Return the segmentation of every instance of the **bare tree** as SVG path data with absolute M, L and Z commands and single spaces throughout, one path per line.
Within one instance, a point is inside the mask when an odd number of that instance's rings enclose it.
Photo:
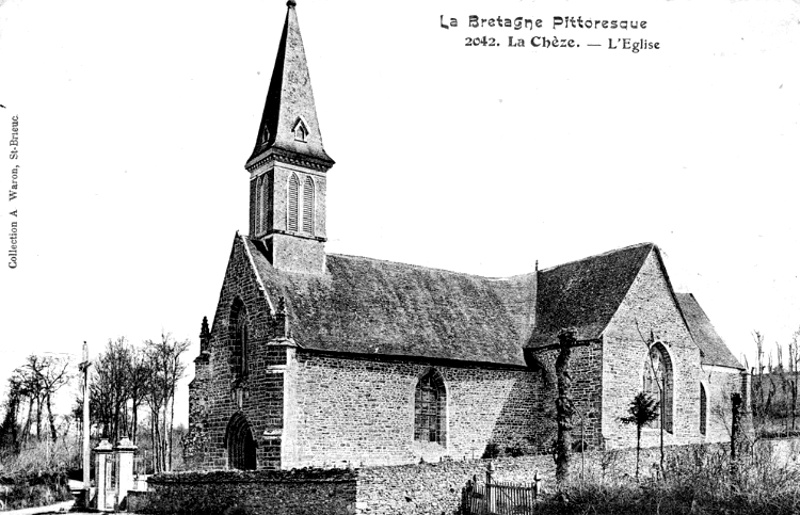
M 764 335 L 757 331 L 753 331 L 753 337 L 757 352 L 757 357 L 756 366 L 751 371 L 751 410 L 756 439 L 761 432 L 768 430 L 769 421 L 772 410 L 772 405 L 777 388 L 772 372 L 772 363 L 771 354 L 768 358 L 767 365 L 764 362 L 765 353 L 764 348 Z
M 109 340 L 104 351 L 98 357 L 94 365 L 91 392 L 92 415 L 102 428 L 102 436 L 116 441 L 128 431 L 127 422 L 128 416 L 127 407 L 130 396 L 131 384 L 132 354 L 135 352 L 124 337 L 119 337 L 115 341 Z
M 665 414 L 667 409 L 665 392 L 666 388 L 666 377 L 662 376 L 659 380 L 659 375 L 655 365 L 657 360 L 653 359 L 653 352 L 660 352 L 654 347 L 655 343 L 655 337 L 652 329 L 648 339 L 642 333 L 637 320 L 636 326 L 641 342 L 645 345 L 647 352 L 646 362 L 648 363 L 653 379 L 653 383 L 657 386 L 658 394 L 658 401 L 655 405 L 660 406 L 660 413 L 657 412 L 655 420 L 660 418 L 659 422 L 660 436 L 659 442 L 660 460 L 659 465 L 661 473 L 664 473 L 665 452 L 664 449 L 664 437 L 666 418 Z
M 177 341 L 168 333 L 163 333 L 160 341 L 149 340 L 145 342 L 146 367 L 150 373 L 147 390 L 144 397 L 150 409 L 151 415 L 151 433 L 157 472 L 169 471 L 172 467 L 172 460 L 174 412 L 175 393 L 178 383 L 185 373 L 187 367 L 182 361 L 182 356 L 189 348 L 190 344 L 189 340 Z
M 0 446 L 4 450 L 9 449 L 15 453 L 19 451 L 19 420 L 21 409 L 21 404 L 25 398 L 22 389 L 22 381 L 17 372 L 8 379 L 8 388 L 7 399 L 5 403 L 6 413 L 0 431 Z
M 53 408 L 54 398 L 59 390 L 70 381 L 69 366 L 69 359 L 63 357 L 30 355 L 26 359 L 24 364 L 13 372 L 9 382 L 6 404 L 6 412 L 1 429 L 3 447 L 11 447 L 16 452 L 27 443 L 31 436 L 32 428 L 35 427 L 36 440 L 41 440 L 45 435 L 43 429 L 43 417 L 47 416 L 47 423 L 50 440 L 57 441 L 59 433 Z M 24 416 L 25 422 L 20 424 Z
M 798 352 L 798 341 L 800 338 L 800 328 L 793 333 L 791 341 L 789 345 L 789 380 L 791 411 L 791 429 L 796 431 L 798 384 L 800 383 L 800 352 Z
M 37 428 L 37 438 L 40 438 L 41 404 L 46 408 L 51 440 L 56 441 L 58 437 L 52 406 L 53 398 L 60 389 L 68 383 L 71 377 L 69 373 L 70 362 L 67 358 L 55 356 L 41 356 L 29 355 L 23 369 L 29 376 L 38 389 Z

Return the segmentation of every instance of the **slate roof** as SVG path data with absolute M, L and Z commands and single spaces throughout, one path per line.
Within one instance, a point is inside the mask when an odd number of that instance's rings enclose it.
M 325 351 L 447 359 L 524 366 L 522 344 L 527 335 L 535 291 L 535 274 L 502 279 L 488 278 L 406 264 L 352 256 L 329 254 L 326 259 L 327 273 L 320 275 L 276 271 L 267 259 L 265 250 L 259 242 L 243 238 L 252 256 L 257 271 L 272 302 L 276 305 L 279 297 L 285 297 L 293 340 L 303 348 Z
M 523 348 L 533 349 L 557 342 L 557 333 L 564 327 L 575 329 L 578 340 L 592 340 L 600 337 L 626 295 L 650 252 L 659 250 L 653 243 L 642 243 L 528 274 L 506 278 L 491 278 L 362 257 L 328 254 L 326 260 L 327 273 L 320 275 L 286 272 L 273 269 L 262 242 L 239 236 L 247 248 L 259 277 L 273 305 L 282 297 L 286 300 L 293 340 L 303 348 L 323 351 L 442 359 L 524 366 Z M 694 340 L 701 349 L 703 364 L 743 369 L 717 333 L 692 294 L 676 294 L 676 300 Z
M 676 293 L 676 297 L 686 320 L 690 331 L 695 342 L 701 350 L 702 355 L 701 364 L 729 367 L 744 370 L 744 368 L 733 355 L 716 331 L 705 313 L 692 293 Z
M 626 295 L 649 253 L 656 247 L 651 243 L 642 243 L 543 270 L 539 272 L 536 314 L 536 327 L 527 345 L 530 349 L 556 343 L 559 330 L 568 327 L 574 329 L 578 340 L 592 340 L 600 337 Z
M 289 2 L 286 19 L 281 37 L 256 143 L 248 165 L 269 149 L 281 150 L 313 157 L 329 165 L 333 165 L 333 160 L 328 156 L 323 147 L 306 58 L 294 4 Z M 297 141 L 294 132 L 298 117 L 303 120 L 308 132 L 305 142 Z

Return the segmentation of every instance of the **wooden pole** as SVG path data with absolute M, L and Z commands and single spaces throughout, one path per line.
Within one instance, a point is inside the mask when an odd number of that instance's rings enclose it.
M 90 390 L 88 370 L 90 365 L 88 349 L 88 344 L 84 341 L 83 346 L 83 358 L 80 367 L 83 373 L 84 394 L 83 399 L 83 485 L 85 492 L 85 507 L 88 508 L 90 501 L 90 460 L 91 456 L 90 445 L 90 419 L 89 412 Z

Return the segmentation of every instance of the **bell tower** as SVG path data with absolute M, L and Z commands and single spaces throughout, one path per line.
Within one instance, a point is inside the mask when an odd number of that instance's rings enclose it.
M 254 150 L 244 167 L 250 174 L 250 238 L 262 241 L 266 248 L 269 260 L 275 268 L 292 272 L 322 274 L 325 268 L 324 243 L 326 239 L 326 173 L 335 163 L 324 151 L 304 49 L 298 23 L 294 0 L 288 0 L 286 18 Z

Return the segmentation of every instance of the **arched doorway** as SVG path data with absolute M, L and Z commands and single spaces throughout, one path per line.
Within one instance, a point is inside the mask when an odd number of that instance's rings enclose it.
M 257 468 L 256 449 L 256 445 L 251 427 L 245 416 L 238 412 L 230 418 L 226 432 L 226 443 L 228 455 L 228 464 L 229 468 L 248 470 L 253 470 Z

